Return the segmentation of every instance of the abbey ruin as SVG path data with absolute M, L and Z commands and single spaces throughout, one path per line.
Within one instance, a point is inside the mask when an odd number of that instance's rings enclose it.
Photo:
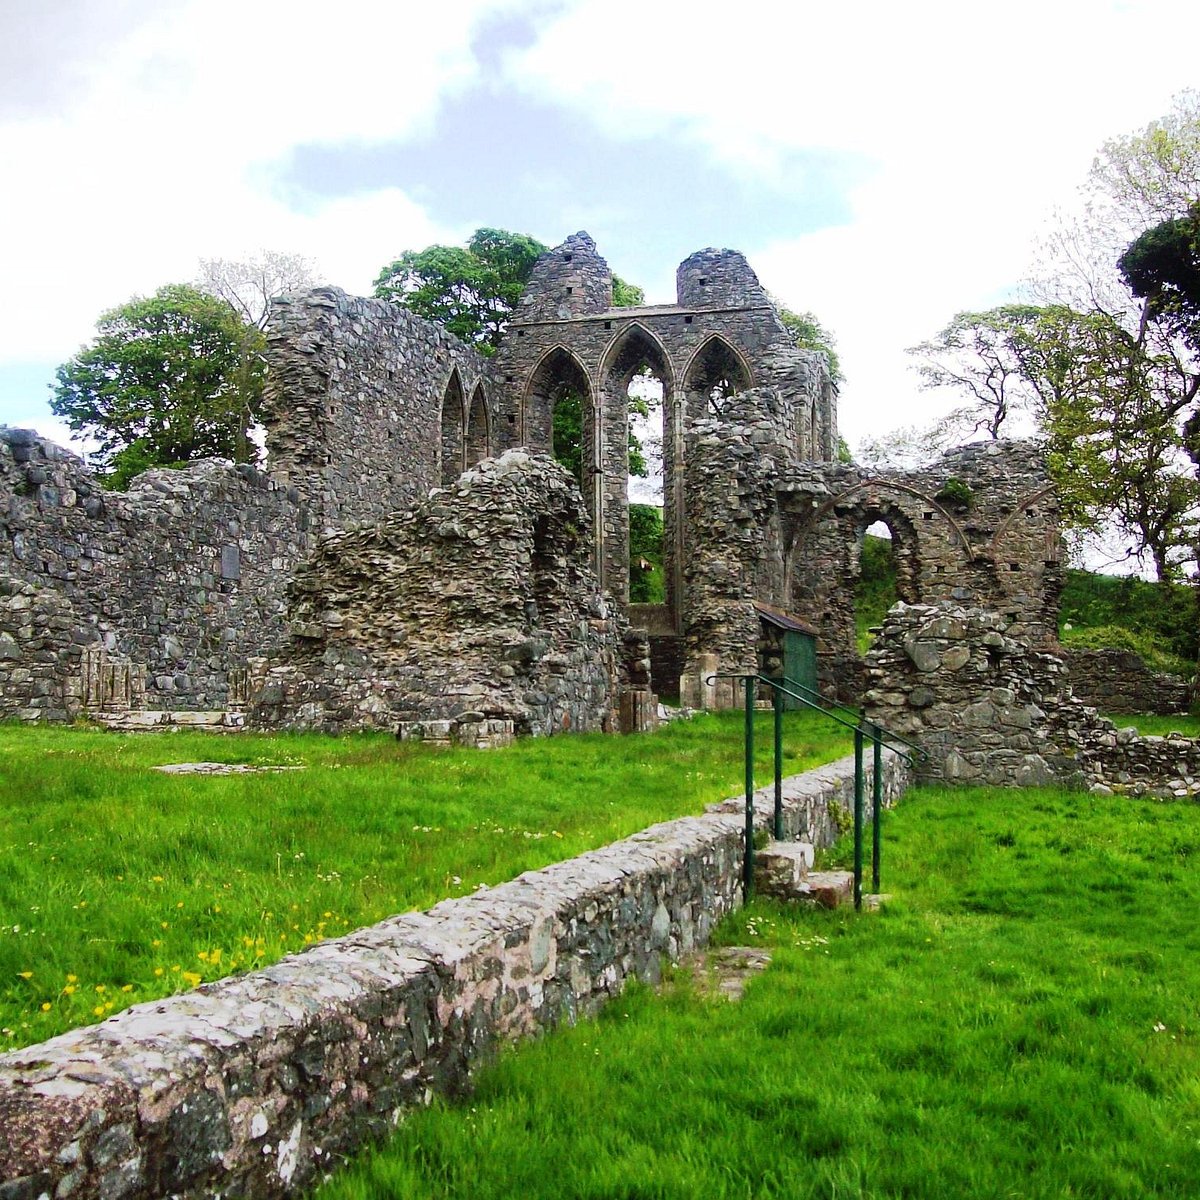
M 1061 577 L 1056 499 L 1034 448 L 1024 443 L 973 444 L 918 472 L 870 471 L 837 460 L 837 396 L 823 356 L 800 349 L 742 254 L 703 249 L 678 267 L 676 304 L 614 309 L 611 272 L 586 233 L 575 234 L 539 261 L 498 353 L 490 358 L 396 305 L 324 288 L 276 301 L 269 330 L 266 472 L 212 461 L 140 475 L 125 494 L 102 490 L 78 458 L 24 430 L 0 430 L 0 715 L 30 720 L 68 720 L 84 714 L 331 729 L 375 727 L 484 745 L 525 733 L 642 727 L 654 719 L 654 693 L 678 695 L 695 707 L 732 704 L 733 684 L 708 678 L 779 661 L 787 633 L 814 640 L 820 687 L 848 699 L 860 695 L 866 678 L 855 646 L 854 595 L 863 531 L 882 520 L 892 534 L 901 600 L 954 601 L 1000 612 L 1011 634 L 1039 645 L 1054 637 Z M 646 370 L 662 384 L 666 605 L 629 606 L 628 384 Z M 551 459 L 553 406 L 570 392 L 583 402 L 583 489 Z

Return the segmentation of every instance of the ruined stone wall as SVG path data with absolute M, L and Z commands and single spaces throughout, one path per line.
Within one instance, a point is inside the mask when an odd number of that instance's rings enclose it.
M 869 470 L 854 466 L 796 464 L 779 483 L 787 557 L 787 591 L 783 606 L 820 629 L 822 681 L 832 692 L 856 676 L 858 657 L 855 645 L 855 588 L 861 573 L 861 545 L 866 528 L 883 520 L 892 533 L 899 599 L 909 604 L 949 601 L 986 607 L 1002 613 L 1013 635 L 1039 644 L 1055 640 L 1062 575 L 1058 504 L 1037 447 L 1027 442 L 988 442 L 963 446 L 919 471 Z
M 743 831 L 739 799 L 706 814 L 657 825 L 632 838 L 420 913 L 405 914 L 288 957 L 272 967 L 118 1013 L 103 1022 L 0 1057 L 0 1190 L 12 1200 L 48 1195 L 83 1200 L 152 1200 L 237 1195 L 272 1198 L 313 1186 L 348 1151 L 393 1129 L 408 1107 L 460 1090 L 498 1042 L 532 1034 L 594 1011 L 633 978 L 657 982 L 664 958 L 674 961 L 706 943 L 720 918 L 740 903 Z M 785 782 L 785 833 L 828 845 L 853 801 L 853 760 L 847 759 Z M 890 803 L 909 779 L 901 761 L 887 754 L 883 795 Z M 768 788 L 756 795 L 756 825 L 768 829 L 773 804 Z
M 438 325 L 390 302 L 351 297 L 332 287 L 275 300 L 268 329 L 268 372 L 265 402 L 268 466 L 273 478 L 297 489 L 316 511 L 322 531 L 373 522 L 414 502 L 446 478 L 455 478 L 466 467 L 469 447 L 477 458 L 494 449 L 491 427 L 494 386 L 488 374 L 488 360 Z M 485 410 L 472 426 L 472 399 L 482 394 Z
M 607 609 L 588 564 L 587 518 L 569 474 L 546 456 L 511 451 L 466 472 L 456 483 L 372 529 L 330 535 L 298 570 L 290 589 L 290 641 L 277 657 L 255 698 L 250 722 L 270 727 L 303 727 L 329 730 L 453 722 L 454 729 L 435 733 L 490 745 L 513 735 L 611 728 L 622 674 L 623 628 Z
M 0 429 L 0 715 L 65 721 L 104 702 L 96 687 L 86 690 L 84 654 L 87 647 L 102 649 L 112 663 L 129 662 L 135 679 L 125 684 L 125 695 L 152 708 L 217 709 L 229 703 L 231 674 L 245 668 L 247 658 L 272 648 L 283 635 L 284 581 L 313 542 L 308 509 L 295 494 L 249 467 L 202 461 L 180 471 L 156 470 L 139 475 L 127 493 L 104 491 L 77 457 L 28 431 Z
M 753 602 L 778 603 L 783 580 L 782 553 L 775 489 L 777 470 L 774 459 L 755 438 L 770 438 L 770 424 L 739 425 L 715 420 L 697 422 L 687 466 L 686 518 L 693 550 L 686 567 L 683 618 L 686 659 L 681 685 L 681 702 L 692 707 L 729 707 L 737 702 L 737 689 L 731 681 L 721 681 L 714 692 L 706 691 L 705 678 L 714 673 L 754 672 L 757 668 L 761 620 Z
M 836 411 L 827 365 L 821 356 L 798 348 L 743 256 L 731 251 L 703 250 L 680 266 L 678 304 L 616 309 L 607 306 L 605 283 L 612 275 L 590 238 L 581 232 L 540 261 L 496 359 L 498 445 L 551 450 L 553 406 L 565 388 L 584 395 L 584 494 L 596 533 L 594 561 L 603 586 L 619 603 L 628 595 L 628 384 L 634 372 L 646 365 L 663 385 L 665 569 L 669 605 L 678 618 L 683 606 L 684 571 L 692 550 L 685 512 L 684 480 L 693 422 L 724 415 L 710 404 L 710 391 L 726 385 L 742 391 L 752 388 L 772 397 L 777 442 L 802 458 L 832 459 L 836 445 Z
M 1150 669 L 1140 656 L 1132 652 L 1113 649 L 1089 650 L 1063 646 L 1054 651 L 1067 665 L 1073 694 L 1086 704 L 1112 713 L 1152 713 L 1168 715 L 1188 712 L 1192 699 L 1192 688 L 1186 679 Z
M 1061 658 L 1038 652 L 1014 636 L 1004 617 L 994 612 L 944 603 L 937 605 L 894 606 L 866 660 L 871 686 L 865 697 L 866 717 L 917 742 L 926 756 L 917 763 L 921 779 L 947 783 L 996 786 L 1036 786 L 1054 783 L 1090 787 L 1094 792 L 1181 798 L 1200 794 L 1200 742 L 1178 735 L 1141 737 L 1132 729 L 1121 731 L 1073 695 L 1067 669 Z

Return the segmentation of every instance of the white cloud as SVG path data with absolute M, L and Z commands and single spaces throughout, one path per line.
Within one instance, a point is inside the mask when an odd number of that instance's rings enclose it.
M 404 247 L 454 235 L 398 190 L 382 191 L 297 212 L 270 187 L 278 165 L 296 144 L 379 140 L 406 136 L 427 126 L 444 96 L 471 81 L 477 70 L 469 45 L 471 28 L 494 0 L 474 0 L 432 9 L 382 0 L 344 4 L 335 11 L 312 0 L 277 0 L 247 4 L 237 0 L 180 0 L 141 19 L 90 55 L 75 42 L 65 45 L 60 87 L 20 109 L 0 90 L 0 155 L 8 182 L 0 194 L 0 362 L 59 360 L 90 336 L 98 312 L 132 296 L 195 275 L 198 257 L 236 256 L 265 246 L 314 256 L 330 282 L 363 291 L 388 257 Z M 21 28 L 32 52 L 52 56 L 65 25 Z
M 1177 0 L 1119 2 L 1015 0 L 1001 7 L 946 2 L 809 5 L 747 0 L 721 14 L 636 0 L 576 5 L 545 27 L 537 44 L 507 61 L 512 84 L 577 107 L 611 135 L 631 140 L 671 132 L 739 175 L 779 180 L 789 155 L 822 150 L 852 156 L 870 167 L 866 181 L 851 190 L 849 223 L 784 242 L 756 242 L 752 230 L 742 245 L 768 286 L 795 307 L 813 309 L 837 334 L 848 381 L 842 393 L 842 426 L 851 441 L 944 410 L 947 402 L 918 394 L 902 350 L 942 328 L 956 310 L 994 305 L 1026 276 L 1034 237 L 1054 206 L 1069 204 L 1101 141 L 1141 127 L 1167 110 L 1172 94 L 1195 83 L 1194 47 L 1200 38 L 1200 7 Z

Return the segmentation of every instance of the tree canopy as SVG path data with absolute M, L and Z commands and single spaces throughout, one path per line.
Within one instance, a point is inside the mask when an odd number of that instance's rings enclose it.
M 1126 557 L 1151 560 L 1159 580 L 1174 578 L 1200 542 L 1200 252 L 1200 96 L 1193 92 L 1178 98 L 1172 112 L 1140 133 L 1105 142 L 1082 189 L 1082 204 L 1076 217 L 1059 219 L 1041 247 L 1039 271 L 1030 288 L 1040 303 L 1006 305 L 985 311 L 959 313 L 938 335 L 912 350 L 925 386 L 951 386 L 967 396 L 968 404 L 940 422 L 942 433 L 1002 435 L 1012 413 L 1022 410 L 1034 418 L 1047 446 L 1049 463 L 1071 526 L 1085 536 L 1113 530 L 1124 539 Z
M 188 285 L 167 285 L 150 297 L 134 299 L 101 315 L 93 343 L 57 369 L 51 408 L 72 430 L 98 442 L 94 457 L 108 486 L 124 487 L 133 476 L 148 467 L 174 465 L 212 455 L 242 462 L 254 456 L 244 437 L 246 413 L 256 417 L 260 410 L 264 375 L 261 331 L 245 324 L 230 304 Z
M 226 301 L 248 325 L 264 330 L 269 315 L 271 301 L 281 295 L 314 287 L 315 281 L 313 262 L 302 255 L 263 250 L 250 258 L 242 260 L 206 259 L 200 261 L 200 272 L 194 286 L 199 290 Z

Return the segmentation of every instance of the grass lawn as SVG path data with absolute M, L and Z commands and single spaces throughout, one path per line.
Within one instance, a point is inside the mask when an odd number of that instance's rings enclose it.
M 1103 714 L 1119 728 L 1134 727 L 1143 735 L 1165 735 L 1171 732 L 1178 732 L 1190 738 L 1200 738 L 1200 716 L 1185 714 L 1176 714 L 1165 716 L 1142 714 L 1127 715 L 1113 714 Z
M 880 915 L 788 910 L 758 902 L 722 926 L 724 942 L 769 947 L 774 960 L 737 1005 L 705 996 L 681 972 L 661 995 L 635 989 L 592 1021 L 506 1053 L 481 1074 L 472 1099 L 409 1114 L 388 1148 L 362 1157 L 319 1192 L 319 1200 L 363 1200 L 397 1196 L 453 1198 L 772 1197 L 802 1198 L 1185 1197 L 1200 1196 L 1200 979 L 1195 913 L 1200 909 L 1200 807 L 1051 791 L 980 791 L 913 792 L 885 822 L 885 884 L 896 897 Z
M 28 1044 L 134 1004 L 271 962 L 305 945 L 580 853 L 737 792 L 741 784 L 741 716 L 732 714 L 676 723 L 655 734 L 624 737 L 589 735 L 527 740 L 501 751 L 441 750 L 397 742 L 387 735 L 351 737 L 164 734 L 116 735 L 98 730 L 0 726 L 0 1050 Z M 786 769 L 791 773 L 839 757 L 853 748 L 844 731 L 813 714 L 787 714 Z M 216 777 L 163 775 L 154 764 L 216 761 L 305 767 L 296 771 Z M 760 785 L 770 780 L 769 716 L 759 728 Z

